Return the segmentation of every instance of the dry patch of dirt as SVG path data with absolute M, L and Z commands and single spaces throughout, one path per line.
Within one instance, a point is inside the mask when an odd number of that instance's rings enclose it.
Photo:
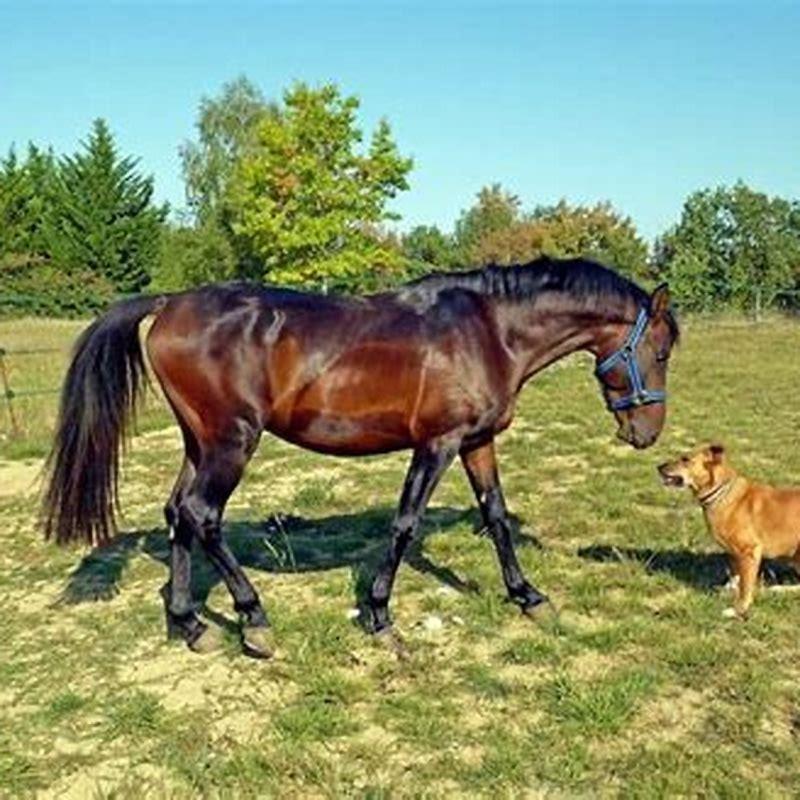
M 644 706 L 637 717 L 630 735 L 635 737 L 635 730 L 639 729 L 649 742 L 673 742 L 690 740 L 707 717 L 712 701 L 710 693 L 686 687 L 677 688 L 673 687 L 669 692 L 653 700 Z
M 29 496 L 36 495 L 40 488 L 40 480 L 44 463 L 44 461 L 38 460 L 10 461 L 0 461 L 0 497 L 23 496 Z

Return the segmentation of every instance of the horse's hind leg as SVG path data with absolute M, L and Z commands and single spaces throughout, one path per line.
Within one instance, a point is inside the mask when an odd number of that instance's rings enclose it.
M 180 501 L 178 514 L 194 531 L 207 556 L 222 577 L 234 600 L 234 607 L 239 614 L 242 628 L 242 641 L 245 652 L 256 657 L 268 657 L 272 654 L 267 635 L 268 622 L 257 593 L 233 553 L 223 539 L 221 527 L 225 504 L 240 480 L 245 466 L 257 443 L 257 434 L 242 445 L 228 445 L 205 449 L 195 476 Z
M 461 452 L 462 461 L 479 505 L 486 526 L 493 540 L 498 556 L 505 585 L 510 599 L 521 607 L 523 612 L 530 614 L 548 600 L 525 577 L 517 559 L 511 535 L 511 528 L 498 475 L 493 440 L 481 446 Z
M 216 648 L 219 642 L 214 630 L 210 628 L 197 617 L 192 604 L 191 589 L 191 547 L 194 534 L 193 527 L 181 522 L 179 508 L 185 493 L 195 477 L 195 468 L 188 454 L 185 458 L 169 500 L 166 505 L 164 511 L 169 530 L 170 544 L 170 576 L 168 582 L 162 588 L 161 592 L 164 599 L 169 635 L 180 635 L 187 643 L 189 647 L 197 652 L 207 652 Z

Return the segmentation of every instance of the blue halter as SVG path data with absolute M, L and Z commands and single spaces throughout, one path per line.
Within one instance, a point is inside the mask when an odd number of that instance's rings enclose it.
M 644 378 L 636 355 L 636 351 L 649 321 L 649 317 L 646 309 L 641 308 L 633 327 L 623 345 L 597 365 L 595 372 L 601 383 L 607 388 L 603 376 L 616 367 L 618 363 L 622 362 L 626 370 L 630 388 L 630 393 L 615 400 L 608 400 L 608 407 L 615 412 L 643 405 L 662 403 L 666 402 L 666 392 L 662 390 L 648 390 L 645 386 Z

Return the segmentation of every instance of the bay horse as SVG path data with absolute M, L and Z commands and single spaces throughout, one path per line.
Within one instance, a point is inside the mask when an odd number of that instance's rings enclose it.
M 186 456 L 164 511 L 171 541 L 170 578 L 162 590 L 170 629 L 200 653 L 216 647 L 219 636 L 196 615 L 191 602 L 190 550 L 195 539 L 225 581 L 239 616 L 243 648 L 250 656 L 270 656 L 269 625 L 258 595 L 221 534 L 222 513 L 264 431 L 319 453 L 356 456 L 409 449 L 413 452 L 391 529 L 391 543 L 372 583 L 367 602 L 369 626 L 374 633 L 391 632 L 389 601 L 397 570 L 437 482 L 456 456 L 460 456 L 496 550 L 508 596 L 526 613 L 532 614 L 548 600 L 524 575 L 516 557 L 495 457 L 494 438 L 511 424 L 520 388 L 536 373 L 571 352 L 587 350 L 597 358 L 596 373 L 608 407 L 616 419 L 619 437 L 637 449 L 653 445 L 665 422 L 667 360 L 679 333 L 665 284 L 650 294 L 611 269 L 585 259 L 558 260 L 543 258 L 528 264 L 430 275 L 391 291 L 362 297 L 324 295 L 248 283 L 217 284 L 170 295 L 146 296 L 120 302 L 89 326 L 79 338 L 64 384 L 43 509 L 44 535 L 63 543 L 81 539 L 97 546 L 115 534 L 120 448 L 147 373 L 138 328 L 145 316 L 155 317 L 145 341 L 149 361 L 182 432 Z

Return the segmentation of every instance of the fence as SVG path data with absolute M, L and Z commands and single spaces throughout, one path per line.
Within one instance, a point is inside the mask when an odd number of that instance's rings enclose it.
M 14 406 L 14 398 L 41 395 L 52 395 L 60 393 L 60 388 L 28 389 L 14 390 L 11 385 L 6 359 L 11 356 L 15 357 L 46 354 L 51 353 L 64 353 L 63 348 L 50 347 L 46 348 L 26 348 L 10 350 L 0 346 L 0 382 L 4 399 L 6 404 L 13 436 L 20 436 L 21 429 Z

